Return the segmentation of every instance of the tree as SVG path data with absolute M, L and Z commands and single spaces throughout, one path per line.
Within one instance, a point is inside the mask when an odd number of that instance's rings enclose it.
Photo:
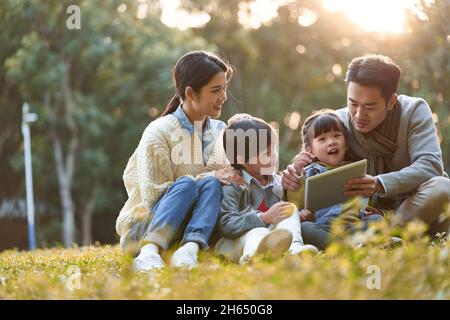
M 114 202 L 114 214 L 118 213 L 118 201 L 123 202 L 123 189 L 119 174 L 123 169 L 147 122 L 158 115 L 162 105 L 170 96 L 170 69 L 178 56 L 189 48 L 184 38 L 163 25 L 154 14 L 142 20 L 136 17 L 138 3 L 134 1 L 119 1 L 109 0 L 98 7 L 93 1 L 78 1 L 82 16 L 81 30 L 70 30 L 66 28 L 66 9 L 72 1 L 9 1 L 1 4 L 7 13 L 5 24 L 12 24 L 29 19 L 29 28 L 16 36 L 9 34 L 19 45 L 14 53 L 9 56 L 5 64 L 9 84 L 17 87 L 23 100 L 28 100 L 41 117 L 40 134 L 35 140 L 49 141 L 52 148 L 60 200 L 63 216 L 63 244 L 71 247 L 76 235 L 76 211 L 80 212 L 83 229 L 83 244 L 91 243 L 92 214 L 98 204 L 110 208 L 100 196 Z M 39 160 L 49 154 L 48 144 L 42 144 L 36 155 Z M 190 45 L 204 45 L 194 39 Z M 112 172 L 115 179 L 109 178 Z

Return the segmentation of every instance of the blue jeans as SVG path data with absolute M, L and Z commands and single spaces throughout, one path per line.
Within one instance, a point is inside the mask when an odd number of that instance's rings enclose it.
M 190 177 L 184 176 L 177 179 L 169 188 L 153 208 L 153 216 L 151 220 L 144 223 L 138 223 L 131 228 L 128 239 L 134 241 L 144 243 L 154 243 L 166 251 L 172 242 L 182 237 L 182 244 L 188 242 L 195 242 L 204 248 L 208 248 L 208 242 L 214 229 L 219 213 L 222 195 L 221 183 L 216 177 L 206 177 L 197 181 Z

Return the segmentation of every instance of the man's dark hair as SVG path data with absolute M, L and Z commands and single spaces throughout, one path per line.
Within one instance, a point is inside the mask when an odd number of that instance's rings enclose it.
M 353 82 L 363 86 L 373 86 L 379 88 L 382 96 L 387 102 L 397 90 L 401 71 L 400 69 L 389 57 L 381 55 L 367 55 L 355 58 L 350 62 L 346 76 L 345 81 L 348 87 L 350 82 Z

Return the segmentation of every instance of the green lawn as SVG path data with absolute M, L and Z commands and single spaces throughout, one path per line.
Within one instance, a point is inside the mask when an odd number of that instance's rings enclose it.
M 389 232 L 381 232 L 386 225 L 380 225 L 361 236 L 369 238 L 371 242 L 361 248 L 353 248 L 349 239 L 338 241 L 326 251 L 316 256 L 288 257 L 258 257 L 245 266 L 231 264 L 209 252 L 201 252 L 199 268 L 189 271 L 167 267 L 159 273 L 131 273 L 131 258 L 122 255 L 117 246 L 97 246 L 67 249 L 44 249 L 31 252 L 7 251 L 0 253 L 0 299 L 7 299 L 381 299 L 450 299 L 449 241 L 441 238 L 433 241 L 418 236 L 423 230 L 422 224 L 412 224 L 400 234 L 406 242 L 402 247 L 384 248 Z M 378 276 L 380 287 L 376 289 Z M 81 275 L 75 275 L 78 269 Z

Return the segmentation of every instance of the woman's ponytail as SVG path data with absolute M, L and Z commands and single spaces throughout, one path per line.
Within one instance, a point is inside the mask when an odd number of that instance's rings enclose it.
M 180 104 L 180 98 L 178 94 L 175 94 L 171 99 L 166 106 L 164 111 L 161 116 L 165 116 L 165 115 L 173 113 L 177 108 Z

